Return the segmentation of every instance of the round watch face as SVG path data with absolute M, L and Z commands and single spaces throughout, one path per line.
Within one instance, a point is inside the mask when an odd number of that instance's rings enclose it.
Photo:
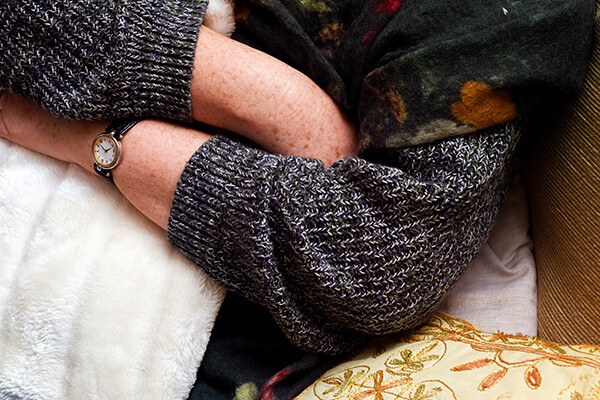
M 119 153 L 119 147 L 118 143 L 112 136 L 106 135 L 101 135 L 96 138 L 93 144 L 93 152 L 94 160 L 102 167 L 107 169 L 113 167 L 116 163 L 118 159 Z

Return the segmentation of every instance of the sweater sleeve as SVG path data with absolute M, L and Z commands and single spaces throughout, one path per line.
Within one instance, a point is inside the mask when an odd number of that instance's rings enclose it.
M 166 117 L 187 120 L 191 119 L 191 77 L 198 33 L 203 20 L 207 0 L 74 0 L 68 1 L 2 0 L 0 7 L 0 86 L 32 100 L 56 115 L 79 119 L 114 119 L 135 116 L 147 116 Z
M 276 321 L 294 344 L 307 350 L 328 353 L 346 351 L 366 336 L 395 332 L 413 327 L 427 317 L 473 257 L 487 235 L 506 191 L 520 134 L 515 124 L 509 123 L 480 133 L 453 138 L 427 145 L 395 150 L 378 156 L 388 165 L 374 163 L 358 158 L 346 158 L 325 169 L 319 161 L 272 155 L 222 136 L 216 136 L 200 147 L 185 168 L 175 192 L 167 234 L 170 242 L 225 287 L 268 308 Z

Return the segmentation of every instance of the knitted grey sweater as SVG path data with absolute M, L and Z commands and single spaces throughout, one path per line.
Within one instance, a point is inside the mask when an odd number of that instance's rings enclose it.
M 197 38 L 208 0 L 67 0 L 52 1 L 30 0 L 1 0 L 0 8 L 0 87 L 22 95 L 57 115 L 77 119 L 117 119 L 129 116 L 151 116 L 189 120 L 191 115 L 190 86 Z
M 513 121 L 470 134 L 405 148 L 390 148 L 389 141 L 362 137 L 365 153 L 359 158 L 343 159 L 326 169 L 319 161 L 273 155 L 224 136 L 213 137 L 196 152 L 183 172 L 174 197 L 167 235 L 172 244 L 228 289 L 267 307 L 292 342 L 304 349 L 327 353 L 339 353 L 369 336 L 411 328 L 427 317 L 460 275 L 487 236 L 506 191 L 516 160 L 516 152 L 521 134 Z M 67 1 L 5 0 L 0 3 L 0 85 L 30 98 L 58 115 L 77 118 L 109 118 L 150 115 L 183 120 L 190 118 L 190 82 L 196 40 L 207 0 L 71 0 Z M 377 111 L 395 107 L 381 118 L 381 124 L 404 115 L 402 99 L 384 93 L 380 99 L 370 87 L 369 109 Z M 316 52 L 314 58 L 335 76 L 335 69 L 322 58 L 332 49 L 312 45 L 309 36 L 293 34 Z M 379 28 L 396 12 L 387 8 L 369 7 Z M 582 69 L 584 56 L 574 59 L 575 50 L 567 54 L 573 67 L 573 82 Z M 563 24 L 560 36 L 579 33 L 577 24 Z M 357 45 L 377 43 L 366 24 L 367 37 L 360 32 L 351 37 L 369 38 Z M 587 7 L 574 7 L 570 15 L 583 16 Z M 528 27 L 541 18 L 523 19 L 515 19 Z M 338 81 L 331 94 L 339 98 L 342 83 Z M 354 83 L 361 81 L 361 72 L 348 78 Z M 298 26 L 295 20 L 287 18 L 285 26 Z M 391 80 L 376 75 L 382 84 Z M 356 113 L 356 104 L 350 104 L 349 110 Z M 263 2 L 276 8 L 279 2 Z M 326 82 L 322 74 L 314 80 Z M 568 4 L 589 2 L 570 0 Z M 445 124 L 456 127 L 457 121 Z
M 317 161 L 293 157 L 274 156 L 224 137 L 215 137 L 202 146 L 189 162 L 182 176 L 174 197 L 168 232 L 170 242 L 227 288 L 266 306 L 292 342 L 305 349 L 329 353 L 343 352 L 369 335 L 397 332 L 414 326 L 424 320 L 461 274 L 487 236 L 506 191 L 514 162 L 521 131 L 513 123 L 487 131 L 422 146 L 386 152 L 387 165 L 375 164 L 359 158 L 346 158 L 327 168 Z

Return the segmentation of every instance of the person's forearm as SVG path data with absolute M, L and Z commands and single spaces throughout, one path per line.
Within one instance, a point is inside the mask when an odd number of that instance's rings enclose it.
M 516 162 L 516 150 L 521 134 L 516 126 L 508 125 L 483 133 L 387 152 L 396 159 L 396 167 L 374 164 L 359 158 L 348 158 L 326 168 L 315 160 L 276 156 L 221 136 L 208 140 L 209 135 L 161 121 L 145 120 L 124 135 L 122 162 L 112 171 L 116 185 L 135 207 L 165 229 L 171 243 L 222 285 L 258 303 L 277 305 L 269 310 L 293 343 L 310 351 L 333 353 L 345 351 L 362 335 L 383 334 L 410 328 L 427 316 L 473 256 L 492 224 Z M 63 120 L 53 117 L 30 102 L 13 95 L 0 96 L 0 137 L 56 158 L 74 162 L 92 172 L 91 142 L 107 124 Z M 478 160 L 477 168 L 473 168 L 473 159 Z
M 115 184 L 121 192 L 137 209 L 166 231 L 174 191 L 181 174 L 185 167 L 187 162 L 200 146 L 212 136 L 196 130 L 169 122 L 158 120 L 142 120 L 122 138 L 122 145 L 123 151 L 120 163 L 112 172 Z M 94 136 L 103 130 L 91 130 L 87 141 L 86 150 L 78 158 L 77 163 L 94 174 L 91 157 L 91 145 Z
M 166 229 L 174 191 L 181 174 L 187 162 L 202 144 L 212 136 L 181 125 L 160 120 L 143 120 L 133 127 L 121 140 L 123 149 L 119 165 L 111 171 L 115 183 L 119 189 L 136 208 L 162 228 Z M 61 160 L 77 164 L 94 174 L 92 155 L 92 142 L 97 135 L 103 132 L 109 123 L 105 121 L 75 121 L 54 117 L 33 103 L 13 94 L 5 93 L 0 96 L 0 137 L 6 138 L 14 143 Z
M 461 137 L 425 146 L 387 151 L 389 166 L 369 162 L 360 158 L 347 158 L 325 168 L 314 160 L 273 155 L 221 136 L 211 139 L 195 153 L 182 173 L 173 201 L 167 234 L 171 243 L 222 285 L 252 301 L 268 305 L 275 320 L 296 345 L 310 351 L 334 353 L 349 350 L 348 340 L 362 334 L 384 334 L 411 328 L 427 317 L 473 256 L 487 235 L 503 197 L 516 159 L 514 155 L 521 131 L 508 124 L 482 134 Z
M 329 164 L 342 157 L 355 154 L 354 128 L 332 99 L 307 77 L 268 55 L 220 35 L 202 25 L 206 1 L 172 0 L 166 5 L 151 5 L 147 2 L 132 2 L 125 7 L 111 7 L 98 0 L 77 3 L 77 11 L 89 24 L 79 27 L 76 33 L 70 29 L 68 6 L 60 2 L 50 5 L 38 0 L 0 2 L 0 15 L 5 16 L 6 22 L 0 28 L 4 40 L 0 46 L 0 85 L 35 102 L 56 115 L 75 119 L 106 120 L 145 116 L 178 120 L 194 119 L 231 130 L 249 138 L 271 152 L 318 158 Z M 124 20 L 135 14 L 137 23 L 114 25 L 113 19 Z M 117 54 L 119 69 L 112 63 L 97 60 L 115 60 Z M 39 51 L 51 42 L 52 52 Z M 78 49 L 80 57 L 73 56 L 72 48 Z M 27 9 L 37 9 L 38 13 L 28 13 Z M 175 30 L 166 27 L 178 26 Z
M 225 37 L 203 27 L 200 32 L 196 53 L 192 83 L 192 110 L 194 119 L 238 133 L 256 142 L 269 152 L 321 159 L 327 166 L 343 157 L 355 155 L 357 143 L 355 127 L 331 97 L 306 76 L 282 62 L 264 53 Z

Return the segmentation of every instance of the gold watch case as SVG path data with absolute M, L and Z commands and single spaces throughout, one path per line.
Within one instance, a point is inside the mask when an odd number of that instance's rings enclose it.
M 120 159 L 121 149 L 120 141 L 116 140 L 112 133 L 101 133 L 94 139 L 92 147 L 92 154 L 94 162 L 103 169 L 109 170 L 117 166 Z

